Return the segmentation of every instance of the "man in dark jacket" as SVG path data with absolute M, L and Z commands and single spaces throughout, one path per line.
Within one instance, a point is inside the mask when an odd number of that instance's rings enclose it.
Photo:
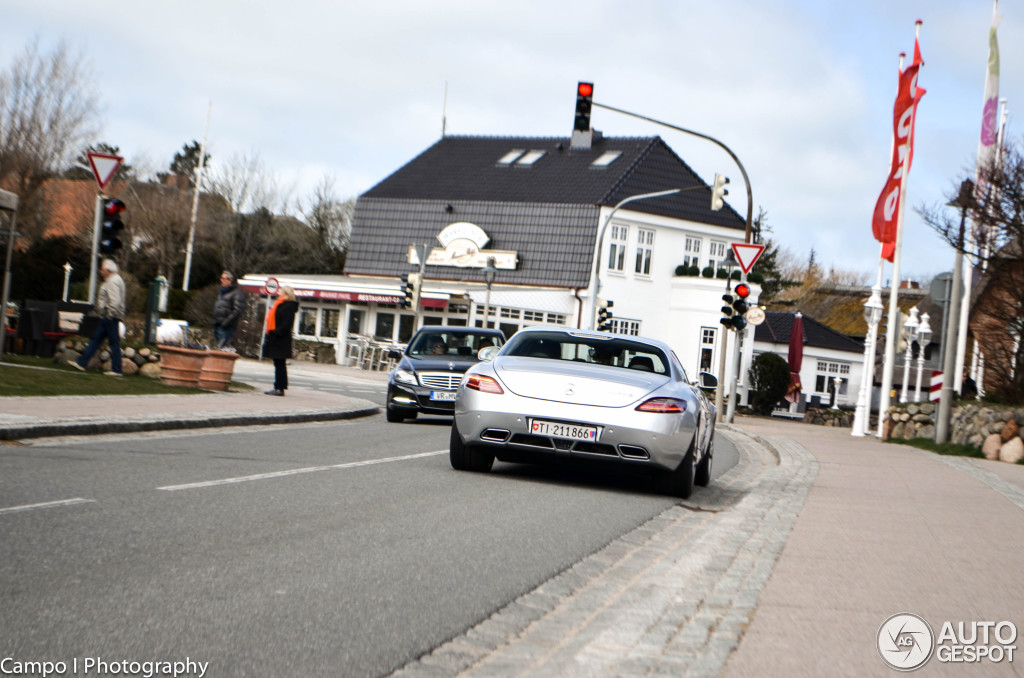
M 220 278 L 221 289 L 213 311 L 213 327 L 215 348 L 224 349 L 230 346 L 245 308 L 245 293 L 238 285 L 234 275 L 231 272 L 224 270 Z

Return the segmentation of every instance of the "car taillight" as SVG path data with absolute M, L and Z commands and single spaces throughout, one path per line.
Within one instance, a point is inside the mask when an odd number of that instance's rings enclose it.
M 486 393 L 499 394 L 503 394 L 504 392 L 501 386 L 495 379 L 487 376 L 471 374 L 467 379 L 466 388 Z
M 654 398 L 644 402 L 635 409 L 639 411 L 657 413 L 681 413 L 686 411 L 687 405 L 686 401 L 672 398 Z

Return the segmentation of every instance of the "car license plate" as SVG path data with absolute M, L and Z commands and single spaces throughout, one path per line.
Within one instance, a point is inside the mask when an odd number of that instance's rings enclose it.
M 598 427 L 568 424 L 551 421 L 532 419 L 530 423 L 531 432 L 534 434 L 594 442 L 598 440 L 599 431 Z
M 457 391 L 431 391 L 430 399 L 434 401 L 455 401 L 456 399 Z

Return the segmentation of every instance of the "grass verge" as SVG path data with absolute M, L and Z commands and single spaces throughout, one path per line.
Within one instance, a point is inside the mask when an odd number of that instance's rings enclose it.
M 970 457 L 975 458 L 985 458 L 981 450 L 970 445 L 949 443 L 939 444 L 928 438 L 900 439 L 893 438 L 889 438 L 886 442 L 911 446 L 921 449 L 927 450 L 941 455 Z
M 202 389 L 167 385 L 156 379 L 135 375 L 124 376 L 120 378 L 107 376 L 97 371 L 81 372 L 68 365 L 54 363 L 50 358 L 4 354 L 0 367 L 0 397 L 119 395 L 201 394 L 210 392 Z M 254 390 L 249 385 L 231 381 L 230 390 Z

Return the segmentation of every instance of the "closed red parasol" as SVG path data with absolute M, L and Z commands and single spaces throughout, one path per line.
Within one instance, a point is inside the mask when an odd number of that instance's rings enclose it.
M 785 398 L 788 402 L 795 403 L 799 401 L 802 385 L 800 379 L 800 372 L 802 365 L 804 339 L 803 334 L 802 313 L 795 313 L 789 341 L 788 361 L 790 372 L 790 381 Z

